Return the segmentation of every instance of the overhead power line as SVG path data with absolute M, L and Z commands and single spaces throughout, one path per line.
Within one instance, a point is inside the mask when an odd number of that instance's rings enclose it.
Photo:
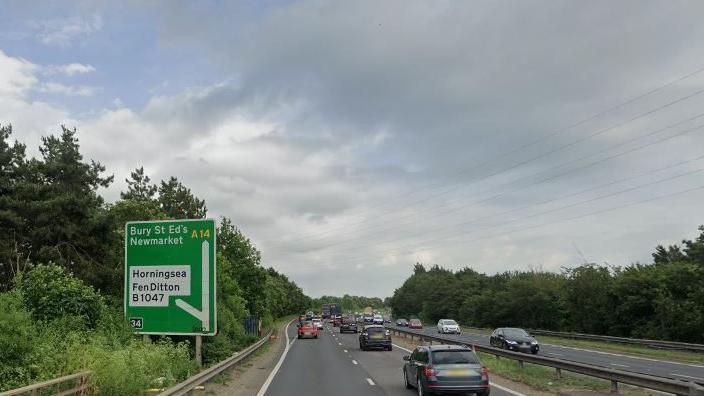
M 503 223 L 485 228 L 481 228 L 471 231 L 459 232 L 453 231 L 451 235 L 465 235 L 500 227 L 516 222 L 537 217 L 586 204 L 608 198 L 620 195 L 647 187 L 652 186 L 702 172 L 704 168 L 700 168 L 682 173 L 674 176 L 670 176 L 636 186 L 627 188 L 595 197 L 580 201 L 556 208 L 551 209 L 525 216 L 512 219 Z M 450 228 L 454 228 L 475 223 L 477 221 L 473 220 L 447 226 L 444 226 L 433 229 L 426 229 L 410 237 L 413 237 L 435 232 Z M 400 239 L 376 243 L 375 246 L 386 244 L 410 238 L 407 236 Z M 444 240 L 446 236 L 438 236 L 422 242 L 426 243 L 440 240 Z M 490 217 L 499 217 L 497 215 Z M 347 249 L 342 252 L 352 249 Z
M 450 208 L 439 213 L 432 211 L 428 214 L 435 216 L 443 216 L 451 213 L 455 213 L 467 208 L 483 203 L 492 201 L 508 194 L 524 190 L 531 187 L 553 181 L 579 170 L 583 170 L 588 168 L 639 150 L 656 145 L 699 129 L 704 128 L 704 124 L 697 126 L 640 146 L 634 147 L 630 149 L 568 170 L 560 173 L 543 178 L 535 182 L 525 184 L 518 187 L 513 187 L 516 182 L 532 178 L 566 166 L 604 153 L 642 139 L 654 136 L 673 128 L 694 120 L 704 117 L 704 113 L 700 113 L 694 116 L 648 133 L 644 135 L 638 136 L 608 147 L 595 153 L 589 154 L 578 158 L 572 159 L 547 169 L 541 170 L 531 175 L 521 177 L 503 184 L 502 186 L 506 186 L 510 188 L 504 191 L 482 199 L 468 202 L 458 207 Z M 395 222 L 394 226 L 390 227 L 385 223 L 381 229 L 373 224 L 355 230 L 358 234 L 363 231 L 371 230 L 375 233 L 389 230 L 399 226 Z M 393 219 L 395 221 L 417 218 L 422 215 L 426 215 L 429 213 L 412 213 L 412 214 Z M 468 198 L 479 195 L 484 192 L 475 194 L 471 194 Z M 337 242 L 340 244 L 345 242 Z
M 458 176 L 466 174 L 499 159 L 531 146 L 535 145 L 606 114 L 626 106 L 645 97 L 649 96 L 677 83 L 703 72 L 704 68 L 701 68 L 625 101 L 577 122 L 565 128 L 560 129 L 529 143 L 522 145 L 474 166 L 466 169 L 456 174 Z M 597 131 L 593 133 L 539 155 L 523 161 L 478 179 L 470 179 L 474 182 L 498 175 L 562 150 L 626 124 L 647 116 L 686 100 L 704 93 L 704 90 L 699 90 L 691 94 L 684 96 L 641 114 L 623 123 Z M 288 242 L 294 242 L 331 232 L 344 229 L 348 227 L 365 223 L 371 216 L 367 216 L 362 221 L 327 230 L 322 233 L 317 233 L 298 236 Z M 412 203 L 411 205 L 423 202 L 455 190 L 455 187 Z M 389 203 L 396 199 L 408 196 L 424 189 L 423 187 L 411 190 L 392 199 Z M 400 210 L 396 205 L 389 210 L 381 213 L 372 215 L 376 218 L 392 212 Z M 443 184 L 429 183 L 428 187 Z M 467 182 L 450 183 L 450 185 L 462 184 Z
M 691 132 L 704 129 L 704 123 L 691 128 L 686 129 L 675 134 L 625 150 L 621 152 L 613 154 L 605 158 L 602 158 L 558 174 L 547 177 L 537 182 L 528 184 L 508 192 L 512 192 L 523 190 L 532 186 L 554 180 L 578 170 L 586 169 L 596 165 L 602 164 L 615 158 L 662 143 L 668 140 L 685 135 Z M 349 243 L 364 237 L 370 237 L 366 234 L 364 235 L 359 235 L 355 238 L 339 241 L 329 243 L 324 246 L 318 246 L 308 251 L 320 250 Z M 465 207 L 488 202 L 505 195 L 506 191 L 493 196 L 476 201 L 466 205 Z M 466 220 L 465 222 L 437 228 L 423 230 L 423 233 L 436 231 L 467 224 Z M 377 233 L 387 233 L 396 229 L 400 226 L 395 224 L 378 231 Z M 471 223 L 476 221 L 474 219 L 468 222 Z
M 704 190 L 704 184 L 699 186 L 682 190 L 667 194 L 628 203 L 604 209 L 593 211 L 588 213 L 529 226 L 516 228 L 512 230 L 482 236 L 474 239 L 460 241 L 464 244 L 467 244 L 487 239 L 495 238 L 512 234 L 518 232 L 541 228 L 547 226 L 577 220 L 583 218 L 597 215 L 623 209 L 630 207 L 661 200 L 698 191 Z M 344 264 L 356 262 L 361 260 L 370 261 L 374 261 L 374 258 L 364 257 L 360 257 L 344 260 L 336 260 L 336 264 Z M 418 252 L 418 250 L 412 251 L 407 250 L 403 251 L 393 251 L 390 253 L 403 254 L 410 254 Z M 380 260 L 385 257 L 375 257 Z M 447 242 L 450 240 L 444 239 L 443 242 Z

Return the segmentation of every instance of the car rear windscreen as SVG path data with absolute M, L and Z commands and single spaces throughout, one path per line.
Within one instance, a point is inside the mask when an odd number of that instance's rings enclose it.
M 479 364 L 478 357 L 474 353 L 470 351 L 456 350 L 451 350 L 447 351 L 432 351 L 432 364 Z

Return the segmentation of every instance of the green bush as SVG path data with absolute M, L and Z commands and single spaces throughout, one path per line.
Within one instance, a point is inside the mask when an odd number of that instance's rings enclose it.
M 68 316 L 82 318 L 89 327 L 94 327 L 100 315 L 103 304 L 101 296 L 90 286 L 85 285 L 81 280 L 76 278 L 62 267 L 52 264 L 38 266 L 22 276 L 19 283 L 24 305 L 29 309 L 37 320 L 48 321 Z
M 114 395 L 136 395 L 144 393 L 147 389 L 157 387 L 167 387 L 185 379 L 198 371 L 197 365 L 190 357 L 188 343 L 182 343 L 176 344 L 166 338 L 161 339 L 155 343 L 149 344 L 135 338 L 117 348 L 112 344 L 112 340 L 103 334 L 99 334 L 92 337 L 85 343 L 67 351 L 67 358 L 68 364 L 74 372 L 83 369 L 89 369 L 94 371 L 93 382 L 96 388 L 96 393 L 109 396 Z
M 85 316 L 66 315 L 50 320 L 36 321 L 22 303 L 23 299 L 19 290 L 0 294 L 0 350 L 2 354 L 0 361 L 0 392 L 44 380 L 50 379 L 84 370 L 94 370 L 93 382 L 100 395 L 125 395 L 142 394 L 147 388 L 167 386 L 183 380 L 197 371 L 197 366 L 191 357 L 189 343 L 175 343 L 168 339 L 162 339 L 152 344 L 144 344 L 140 338 L 133 335 L 119 307 L 108 306 L 101 309 L 94 329 L 87 326 Z
M 32 350 L 36 338 L 32 322 L 31 314 L 22 307 L 21 298 L 18 292 L 0 293 L 0 351 L 2 351 L 2 359 L 0 359 L 0 392 L 27 383 L 31 377 L 31 373 L 25 362 L 26 357 Z

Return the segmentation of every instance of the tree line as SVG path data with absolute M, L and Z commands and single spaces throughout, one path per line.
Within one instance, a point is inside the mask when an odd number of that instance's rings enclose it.
M 29 158 L 24 144 L 12 138 L 12 126 L 0 126 L 0 311 L 0 348 L 14 359 L 0 359 L 0 384 L 8 386 L 65 374 L 70 365 L 58 358 L 47 362 L 33 360 L 33 351 L 40 353 L 47 342 L 67 356 L 72 353 L 62 347 L 66 334 L 75 331 L 82 343 L 122 334 L 119 343 L 101 344 L 99 354 L 124 353 L 125 348 L 147 348 L 140 344 L 132 345 L 122 312 L 124 277 L 124 226 L 127 221 L 204 218 L 207 213 L 206 201 L 198 197 L 175 176 L 154 184 L 141 166 L 135 169 L 127 180 L 127 187 L 116 202 L 107 202 L 98 191 L 113 184 L 114 178 L 100 162 L 84 160 L 75 129 L 62 127 L 59 134 L 42 137 L 38 158 Z M 244 333 L 244 318 L 255 316 L 267 325 L 276 318 L 304 311 L 311 305 L 311 299 L 292 281 L 274 269 L 263 266 L 261 253 L 246 235 L 227 217 L 221 217 L 217 226 L 217 265 L 218 336 L 204 338 L 203 354 L 206 362 L 218 361 L 253 339 Z M 181 354 L 178 344 L 183 339 L 172 337 L 172 346 L 159 344 L 174 356 Z M 49 305 L 47 296 L 54 296 L 54 301 Z M 145 352 L 145 360 L 156 358 Z
M 379 309 L 384 308 L 385 304 L 381 298 L 375 297 L 353 296 L 346 294 L 341 297 L 324 295 L 319 298 L 313 299 L 311 307 L 314 311 L 318 312 L 321 308 L 323 304 L 331 304 L 335 303 L 340 304 L 344 312 L 359 312 L 368 307 Z
M 604 335 L 704 343 L 704 225 L 695 240 L 683 240 L 680 245 L 657 246 L 652 254 L 653 263 L 636 263 L 624 266 L 612 266 L 587 263 L 571 268 L 565 268 L 559 273 L 538 270 L 506 272 L 488 276 L 469 268 L 453 271 L 434 265 L 428 268 L 420 263 L 415 265 L 413 273 L 394 293 L 390 303 L 395 317 L 418 317 L 430 323 L 443 318 L 452 318 L 467 326 L 486 327 L 514 326 L 527 328 L 577 332 Z

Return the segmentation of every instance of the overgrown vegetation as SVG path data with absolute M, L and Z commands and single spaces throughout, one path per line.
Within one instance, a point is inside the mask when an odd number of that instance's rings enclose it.
M 638 263 L 622 267 L 614 267 L 586 264 L 557 273 L 543 271 L 509 272 L 489 276 L 467 268 L 457 271 L 450 271 L 436 265 L 428 268 L 419 263 L 415 265 L 414 272 L 392 296 L 391 305 L 395 316 L 417 316 L 430 323 L 442 318 L 454 318 L 464 325 L 482 327 L 514 326 L 617 336 L 681 341 L 700 343 L 704 342 L 704 227 L 700 227 L 700 234 L 695 240 L 684 240 L 680 246 L 656 247 L 651 265 Z
M 136 169 L 127 181 L 128 187 L 117 202 L 105 203 L 98 190 L 113 183 L 113 176 L 105 175 L 106 168 L 96 161 L 83 161 L 75 130 L 62 127 L 60 135 L 43 137 L 39 158 L 28 158 L 23 143 L 11 141 L 12 127 L 0 126 L 0 291 L 0 391 L 86 369 L 95 371 L 95 382 L 100 394 L 139 394 L 149 387 L 166 385 L 185 378 L 196 370 L 192 347 L 187 338 L 162 338 L 148 345 L 132 334 L 123 316 L 122 307 L 124 255 L 124 224 L 128 221 L 162 219 L 203 218 L 207 213 L 207 204 L 174 176 L 154 185 L 142 167 Z M 257 336 L 244 334 L 244 318 L 257 317 L 266 325 L 278 317 L 303 312 L 312 302 L 296 284 L 272 268 L 264 268 L 258 248 L 227 218 L 221 218 L 218 227 L 218 336 L 204 338 L 203 357 L 206 364 L 220 360 L 253 341 Z

